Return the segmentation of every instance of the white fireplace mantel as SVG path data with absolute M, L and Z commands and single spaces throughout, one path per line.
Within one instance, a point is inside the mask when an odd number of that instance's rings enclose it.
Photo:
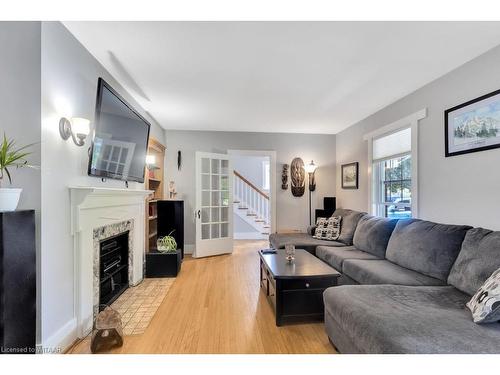
M 133 268 L 131 272 L 131 285 L 137 285 L 143 278 L 143 263 L 145 247 L 145 236 L 146 198 L 154 191 L 146 190 L 109 188 L 85 186 L 70 186 L 71 214 L 71 233 L 73 237 L 75 266 L 75 309 L 77 321 L 77 328 L 79 337 L 85 337 L 91 330 L 93 321 L 95 292 L 94 283 L 94 229 L 131 220 L 134 228 L 131 239 L 133 244 L 132 254 L 133 260 Z

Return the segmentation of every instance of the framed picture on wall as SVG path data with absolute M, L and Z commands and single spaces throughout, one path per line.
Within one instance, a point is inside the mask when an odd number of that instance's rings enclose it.
M 447 157 L 497 148 L 500 148 L 500 90 L 493 92 L 446 110 L 444 114 L 445 118 L 445 156 Z
M 341 171 L 342 189 L 358 189 L 359 177 L 359 166 L 358 162 L 352 162 L 354 163 L 345 164 L 341 166 Z

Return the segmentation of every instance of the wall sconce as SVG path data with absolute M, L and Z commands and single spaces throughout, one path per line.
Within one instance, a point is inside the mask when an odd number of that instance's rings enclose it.
M 304 166 L 304 170 L 308 173 L 309 177 L 309 224 L 312 225 L 312 193 L 315 189 L 316 188 L 315 179 L 315 171 L 317 168 L 312 159 L 311 162 L 308 164 Z
M 149 170 L 155 169 L 156 159 L 155 155 L 146 155 L 146 165 Z
M 84 146 L 86 137 L 89 133 L 89 129 L 90 121 L 84 118 L 71 118 L 70 120 L 64 117 L 59 120 L 59 129 L 62 139 L 66 140 L 71 137 L 76 146 Z

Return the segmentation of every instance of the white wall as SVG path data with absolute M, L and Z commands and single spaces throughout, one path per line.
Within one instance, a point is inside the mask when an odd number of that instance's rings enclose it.
M 263 181 L 264 183 L 263 175 L 264 171 L 263 166 L 264 161 L 270 161 L 270 158 L 265 156 L 253 156 L 233 154 L 232 157 L 233 168 L 243 176 L 257 187 L 262 190 L 268 192 L 269 190 L 263 189 Z
M 1 53 L 0 64 L 0 138 L 5 133 L 8 138 L 14 139 L 19 146 L 36 143 L 29 151 L 33 153 L 27 158 L 31 164 L 39 166 L 41 154 L 40 142 L 41 138 L 40 119 L 40 56 L 41 22 L 0 22 L 0 49 Z M 23 189 L 18 209 L 34 209 L 36 214 L 37 250 L 37 284 L 40 285 L 40 233 L 41 199 L 41 177 L 40 170 L 25 169 L 10 169 L 13 181 L 11 186 Z M 40 331 L 40 288 L 37 288 L 37 342 L 39 341 Z M 3 187 L 8 187 L 8 181 L 6 177 L 3 182 Z
M 288 190 L 281 190 L 281 172 L 283 163 L 289 164 L 294 157 L 301 157 L 306 163 L 313 159 L 318 166 L 316 173 L 317 188 L 313 195 L 313 207 L 322 207 L 322 196 L 335 196 L 335 135 L 286 134 L 272 133 L 211 132 L 195 131 L 184 131 L 166 130 L 166 181 L 174 180 L 181 199 L 185 199 L 185 241 L 187 246 L 195 244 L 195 224 L 194 219 L 195 203 L 195 152 L 200 151 L 220 153 L 225 153 L 229 150 L 273 150 L 277 152 L 277 195 L 276 199 L 277 207 L 277 229 L 298 229 L 305 230 L 309 222 L 308 207 L 308 191 L 301 197 L 293 197 L 289 186 Z M 181 171 L 177 170 L 177 150 L 182 150 L 183 165 Z
M 70 204 L 68 186 L 76 185 L 112 187 L 124 188 L 124 182 L 110 180 L 103 182 L 98 178 L 87 176 L 88 149 L 89 140 L 83 148 L 75 146 L 71 140 L 65 141 L 61 139 L 58 129 L 58 122 L 61 116 L 69 117 L 74 116 L 84 117 L 93 121 L 95 112 L 95 102 L 98 77 L 102 77 L 118 91 L 144 116 L 152 122 L 151 135 L 159 139 L 164 139 L 163 130 L 152 121 L 120 85 L 84 47 L 58 22 L 42 22 L 41 63 L 42 81 L 42 132 L 41 136 L 42 142 L 42 285 L 42 344 L 47 345 L 68 345 L 75 337 L 75 313 L 73 303 L 74 298 L 73 239 L 70 233 Z M 131 183 L 129 188 L 142 188 L 143 184 Z
M 500 46 L 490 51 L 429 84 L 338 134 L 336 139 L 337 161 L 337 200 L 338 206 L 368 211 L 367 150 L 367 142 L 363 141 L 363 135 L 424 108 L 428 108 L 428 116 L 419 122 L 419 214 L 421 218 L 440 222 L 466 224 L 500 230 L 500 220 L 498 214 L 500 207 L 500 174 L 499 169 L 500 149 L 493 150 L 446 158 L 444 156 L 444 110 L 500 88 Z M 360 190 L 341 190 L 340 165 L 356 161 L 360 162 Z

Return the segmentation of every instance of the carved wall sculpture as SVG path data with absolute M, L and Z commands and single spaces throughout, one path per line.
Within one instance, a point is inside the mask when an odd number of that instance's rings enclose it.
M 299 197 L 303 195 L 305 191 L 305 176 L 304 163 L 302 159 L 297 157 L 293 159 L 291 165 L 290 169 L 291 183 L 291 189 L 293 196 Z
M 288 168 L 289 168 L 288 164 L 284 164 L 283 166 L 282 173 L 282 188 L 283 190 L 287 190 L 288 188 Z

